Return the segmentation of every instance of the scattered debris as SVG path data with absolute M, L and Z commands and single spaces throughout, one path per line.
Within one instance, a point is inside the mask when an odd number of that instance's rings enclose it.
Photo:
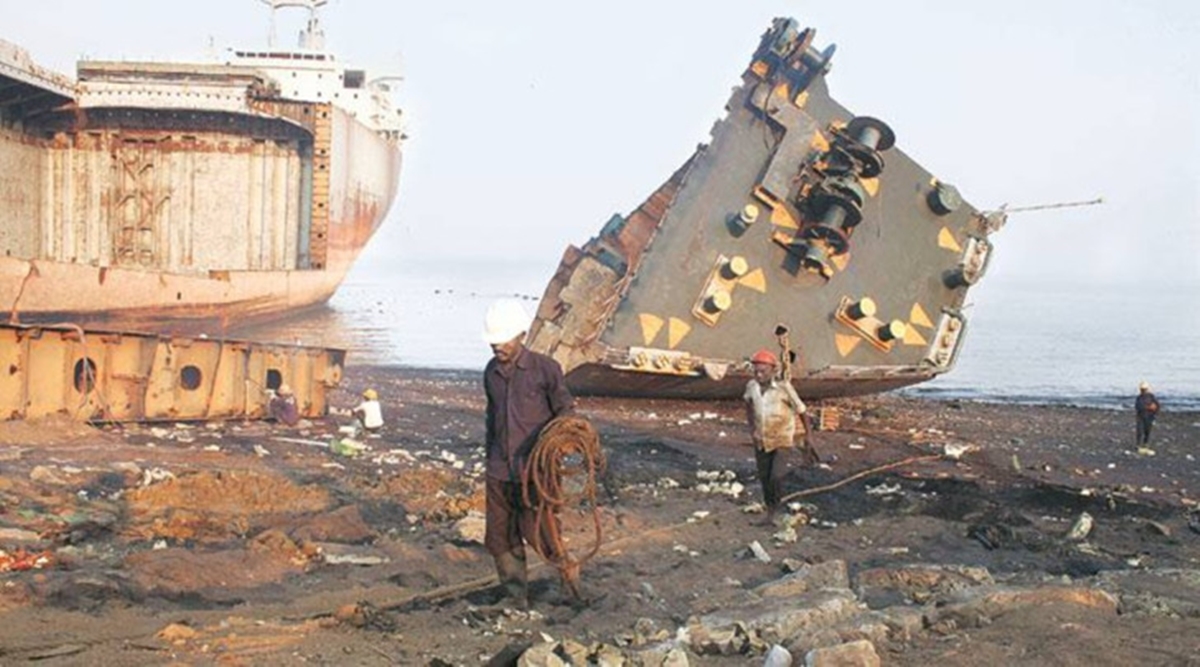
M 1085 539 L 1091 533 L 1094 523 L 1094 519 L 1088 512 L 1082 512 L 1069 530 L 1066 535 L 1066 539 L 1076 541 Z

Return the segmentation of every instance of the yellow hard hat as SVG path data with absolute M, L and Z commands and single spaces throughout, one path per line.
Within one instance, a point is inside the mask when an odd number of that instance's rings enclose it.
M 362 394 L 363 398 L 367 400 L 377 400 L 378 396 L 376 390 L 369 388 L 364 390 Z

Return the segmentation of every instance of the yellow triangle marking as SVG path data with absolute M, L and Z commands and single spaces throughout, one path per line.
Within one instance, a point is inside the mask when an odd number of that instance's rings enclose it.
M 808 99 L 808 91 L 803 91 L 797 95 L 794 101 L 795 106 L 803 108 L 806 103 Z
M 674 317 L 670 317 L 668 324 L 668 345 L 669 349 L 675 349 L 682 340 L 691 331 L 691 326 L 683 320 Z
M 661 329 L 664 324 L 664 320 L 656 315 L 645 313 L 639 314 L 644 344 L 645 346 L 649 347 Z
M 850 259 L 850 253 L 846 253 L 831 257 L 830 260 L 839 271 L 844 271 Z
M 903 340 L 906 345 L 921 346 L 927 345 L 926 339 L 913 327 L 909 326 L 906 329 Z
M 944 249 L 951 250 L 958 253 L 962 253 L 962 248 L 955 238 L 952 232 L 948 228 L 943 227 L 938 236 L 938 245 Z
M 786 81 L 782 81 L 774 88 L 773 92 L 777 95 L 785 100 L 790 99 L 790 92 L 789 87 Z
M 926 312 L 919 303 L 914 303 L 911 310 L 909 319 L 911 324 L 933 329 L 933 323 Z
M 876 177 L 874 178 L 862 179 L 861 182 L 862 186 L 869 196 L 873 197 L 877 195 L 880 187 L 880 180 Z
M 835 334 L 835 342 L 839 352 L 842 357 L 846 357 L 851 352 L 855 349 L 862 339 L 856 336 L 845 335 L 841 334 Z
M 813 133 L 813 136 L 810 144 L 812 148 L 822 153 L 825 153 L 829 151 L 830 147 L 829 140 L 820 132 L 818 131 Z
M 799 229 L 799 225 L 787 209 L 786 206 L 780 205 L 772 208 L 771 220 L 772 224 L 782 227 L 793 229 Z
M 758 268 L 742 277 L 738 281 L 739 284 L 755 290 L 764 294 L 767 289 L 765 275 L 762 269 Z

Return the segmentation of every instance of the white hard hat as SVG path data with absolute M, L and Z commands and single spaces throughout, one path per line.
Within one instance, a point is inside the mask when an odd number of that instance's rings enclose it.
M 1147 382 L 1143 381 L 1139 384 L 1139 390 L 1143 391 L 1147 391 L 1150 389 L 1150 385 Z
M 482 339 L 490 345 L 498 345 L 512 340 L 521 334 L 527 332 L 531 323 L 531 319 L 521 304 L 514 299 L 501 299 L 490 305 L 486 314 Z

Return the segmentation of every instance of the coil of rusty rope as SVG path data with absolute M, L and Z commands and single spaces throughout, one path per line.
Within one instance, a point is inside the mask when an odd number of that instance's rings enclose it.
M 563 415 L 552 420 L 543 429 L 522 472 L 522 493 L 525 506 L 535 508 L 537 529 L 532 547 L 547 562 L 559 570 L 565 587 L 576 599 L 580 599 L 579 580 L 582 565 L 599 551 L 602 541 L 602 532 L 597 503 L 597 480 L 603 473 L 606 463 L 597 432 L 587 419 L 574 415 Z M 582 556 L 569 553 L 563 538 L 560 514 L 562 509 L 590 506 L 594 531 L 594 543 Z

